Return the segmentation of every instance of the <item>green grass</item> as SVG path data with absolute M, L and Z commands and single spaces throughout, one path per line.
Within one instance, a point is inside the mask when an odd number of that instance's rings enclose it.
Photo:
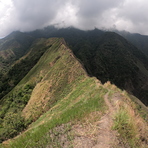
M 75 86 L 78 85 L 75 83 L 81 83 L 78 81 L 82 81 L 86 78 L 86 74 L 76 59 L 71 57 L 68 49 L 66 49 L 62 46 L 58 49 L 55 50 L 55 46 L 59 48 L 60 43 L 59 39 L 58 42 L 56 41 L 51 48 L 49 48 L 45 54 L 41 57 L 39 61 L 19 84 L 26 83 L 28 79 L 30 83 L 35 81 L 35 82 L 39 83 L 38 79 L 42 76 L 42 80 L 41 78 L 42 84 L 40 85 L 44 85 L 43 82 L 47 82 L 45 83 L 49 86 L 45 86 L 45 89 L 49 92 L 44 99 L 46 100 L 46 98 L 50 98 L 46 104 L 46 111 L 41 108 L 43 107 L 38 108 L 38 106 L 34 105 L 32 111 L 34 115 L 35 112 L 35 117 L 33 114 L 33 118 L 37 118 L 42 114 L 52 107 L 56 102 L 60 100 L 72 91 Z M 49 87 L 50 85 L 50 88 L 46 88 Z M 54 64 L 53 65 L 53 66 L 50 65 Z
M 120 135 L 119 135 L 121 139 L 121 141 L 125 144 L 123 145 L 127 145 L 127 144 L 132 148 L 139 148 L 138 143 L 139 141 L 137 137 L 137 133 L 134 121 L 133 119 L 126 110 L 125 108 L 121 108 L 116 114 L 115 116 L 114 123 L 113 127 L 111 127 L 115 130 L 117 130 Z
M 48 40 L 49 44 L 53 44 L 45 53 L 40 59 L 37 63 L 12 92 L 15 92 L 16 88 L 19 89 L 19 87 L 25 84 L 30 84 L 34 86 L 38 84 L 37 90 L 33 89 L 33 91 L 39 92 L 42 91 L 38 98 L 32 95 L 31 102 L 38 101 L 33 104 L 30 109 L 28 106 L 26 116 L 33 115 L 35 118 L 34 122 L 29 126 L 28 130 L 20 135 L 9 143 L 8 145 L 0 145 L 0 147 L 21 148 L 41 148 L 50 146 L 55 147 L 63 148 L 62 142 L 60 138 L 64 135 L 69 143 L 69 147 L 72 147 L 71 142 L 73 138 L 71 131 L 73 125 L 80 123 L 83 123 L 85 118 L 89 117 L 90 113 L 100 112 L 100 114 L 104 112 L 107 108 L 104 101 L 104 96 L 112 86 L 108 86 L 104 87 L 102 86 L 96 85 L 96 79 L 88 77 L 78 61 L 70 55 L 70 51 L 63 46 L 61 46 L 61 39 L 56 39 L 52 40 Z M 118 131 L 123 142 L 133 148 L 138 147 L 138 139 L 136 136 L 136 131 L 133 119 L 125 108 L 122 107 L 115 115 L 113 129 Z M 37 105 L 42 99 L 46 104 L 42 105 L 47 107 L 46 109 L 41 106 Z M 116 89 L 108 92 L 111 97 L 115 92 L 120 90 Z M 24 92 L 26 91 L 17 92 L 22 96 L 24 96 Z M 44 92 L 46 93 L 44 98 L 40 98 Z M 28 86 L 26 85 L 25 90 L 29 90 Z M 32 90 L 28 92 L 30 96 L 32 91 Z M 15 104 L 10 104 L 10 106 L 14 106 Z M 99 118 L 98 116 L 95 118 Z
M 75 58 L 70 55 L 70 51 L 60 44 L 61 39 L 55 39 L 54 41 L 50 40 L 48 44 L 53 44 L 45 53 L 31 70 L 18 85 L 17 88 L 22 85 L 27 83 L 35 85 L 41 83 L 39 84 L 43 86 L 46 82 L 44 89 L 48 91 L 47 96 L 51 98 L 46 102 L 47 110 L 41 110 L 44 108 L 36 106 L 37 101 L 32 107 L 32 109 L 29 108 L 31 113 L 35 114 L 36 121 L 30 125 L 30 128 L 16 139 L 9 144 L 9 147 L 14 148 L 25 147 L 30 148 L 35 147 L 45 147 L 51 144 L 56 147 L 56 146 L 60 147 L 60 141 L 52 141 L 49 132 L 55 128 L 55 127 L 59 127 L 64 124 L 71 123 L 77 123 L 77 121 L 80 121 L 91 112 L 99 111 L 103 112 L 106 109 L 105 106 L 104 100 L 102 96 L 106 93 L 106 89 L 102 87 L 97 87 L 96 84 L 95 78 L 91 78 L 87 77 L 86 72 L 82 68 L 80 64 Z M 70 135 L 67 136 L 71 139 Z M 47 87 L 51 86 L 50 89 Z M 12 92 L 16 91 L 14 89 Z
M 10 146 L 12 148 L 20 147 L 35 148 L 45 147 L 48 145 L 53 144 L 49 132 L 50 130 L 63 124 L 71 123 L 75 123 L 78 121 L 80 121 L 91 112 L 99 111 L 103 112 L 105 109 L 105 104 L 103 99 L 101 96 L 107 91 L 102 88 L 97 89 L 95 86 L 94 79 L 92 78 L 87 78 L 87 79 L 78 85 L 76 87 L 72 93 L 66 99 L 62 99 L 56 103 L 54 108 L 50 110 L 42 116 L 34 123 L 31 125 L 31 129 L 11 143 Z M 44 124 L 40 124 L 43 122 L 44 120 Z M 50 119 L 51 115 L 53 117 Z M 60 146 L 61 145 L 57 146 L 60 147 Z

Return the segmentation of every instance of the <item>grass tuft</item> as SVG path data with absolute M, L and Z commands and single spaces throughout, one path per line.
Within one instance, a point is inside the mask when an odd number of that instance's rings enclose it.
M 116 114 L 115 116 L 113 128 L 115 130 L 117 130 L 120 135 L 125 143 L 126 143 L 127 140 L 128 142 L 128 143 L 131 147 L 135 148 L 137 145 L 138 141 L 137 137 L 137 133 L 135 125 L 133 120 L 131 116 L 130 117 L 128 113 L 125 109 L 121 108 Z

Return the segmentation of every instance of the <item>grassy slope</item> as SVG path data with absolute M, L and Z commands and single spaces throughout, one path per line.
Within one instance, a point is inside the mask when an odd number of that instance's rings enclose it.
M 63 131 L 67 136 L 67 140 L 69 143 L 69 147 L 73 145 L 71 145 L 75 135 L 69 133 L 73 125 L 77 124 L 79 123 L 83 125 L 85 117 L 89 117 L 91 112 L 94 118 L 95 113 L 99 112 L 99 115 L 95 116 L 95 120 L 99 120 L 102 115 L 106 112 L 107 107 L 104 101 L 104 95 L 108 92 L 110 92 L 110 97 L 116 92 L 123 94 L 120 90 L 116 88 L 112 88 L 112 85 L 108 85 L 110 86 L 100 84 L 95 78 L 88 77 L 85 71 L 80 63 L 76 59 L 71 52 L 66 46 L 63 39 L 50 39 L 44 42 L 48 46 L 52 43 L 52 47 L 47 50 L 45 54 L 41 57 L 39 61 L 17 86 L 13 91 L 20 88 L 24 85 L 29 84 L 29 85 L 35 85 L 28 103 L 23 110 L 22 115 L 27 119 L 32 118 L 34 122 L 30 126 L 28 130 L 19 136 L 12 140 L 6 144 L 1 145 L 1 147 L 25 147 L 29 148 L 36 147 L 63 147 L 58 138 L 61 133 L 57 128 L 62 126 Z M 115 124 L 114 128 L 120 132 L 120 128 L 118 126 L 118 113 L 115 119 Z M 124 101 L 128 103 L 129 107 L 132 108 L 131 102 L 126 99 Z M 126 133 L 126 130 L 121 129 L 121 133 Z M 126 142 L 131 143 L 124 137 L 123 137 Z M 136 134 L 132 136 L 135 141 L 134 136 L 137 136 L 137 132 Z M 125 122 L 128 122 L 128 119 L 125 119 Z M 128 127 L 132 126 L 127 124 L 126 126 Z M 134 107 L 133 112 L 137 109 Z M 143 123 L 145 122 L 139 117 Z M 130 118 L 131 116 L 129 112 Z M 130 133 L 127 135 L 131 135 Z M 123 109 L 126 110 L 126 108 Z
M 26 118 L 31 118 L 35 121 L 40 115 L 46 112 L 39 121 L 35 122 L 35 127 L 39 124 L 40 120 L 43 122 L 45 119 L 43 121 L 44 116 L 52 114 L 53 115 L 52 122 L 49 124 L 49 120 L 46 119 L 49 127 L 45 127 L 44 124 L 42 128 L 48 129 L 49 128 L 67 122 L 77 118 L 80 118 L 92 111 L 100 110 L 104 111 L 104 102 L 102 98 L 101 100 L 101 96 L 107 89 L 98 88 L 96 87 L 94 78 L 89 78 L 80 63 L 76 59 L 68 48 L 64 44 L 63 39 L 51 39 L 44 42 L 48 46 L 52 43 L 52 47 L 48 49 L 46 53 L 43 55 L 39 61 L 26 76 L 17 86 L 12 92 L 17 90 L 23 86 L 27 84 L 31 85 L 35 85 L 30 99 L 23 111 L 23 115 Z M 29 143 L 36 148 L 37 143 Z M 39 132 L 43 131 L 39 127 Z M 37 130 L 37 128 L 33 128 L 32 130 Z M 100 94 L 96 93 L 100 90 Z M 52 110 L 48 110 L 53 106 Z M 29 140 L 25 139 L 26 143 Z M 26 136 L 26 138 L 31 138 Z M 40 136 L 38 140 L 41 138 Z M 25 145 L 24 141 L 23 145 Z M 18 146 L 23 147 L 25 146 Z M 34 127 L 34 125 L 31 126 Z M 42 134 L 39 135 L 42 136 Z M 30 134 L 30 129 L 29 132 Z

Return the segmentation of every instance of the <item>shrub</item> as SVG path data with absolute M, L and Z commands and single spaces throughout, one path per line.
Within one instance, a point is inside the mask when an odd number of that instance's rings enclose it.
M 3 127 L 1 130 L 0 135 L 0 139 L 1 141 L 5 140 L 9 138 L 11 138 L 15 136 L 21 131 L 25 128 L 26 124 L 25 126 L 25 121 L 23 117 L 18 113 L 17 114 L 12 112 L 8 112 L 10 113 L 6 114 L 6 116 L 4 117 L 2 125 Z

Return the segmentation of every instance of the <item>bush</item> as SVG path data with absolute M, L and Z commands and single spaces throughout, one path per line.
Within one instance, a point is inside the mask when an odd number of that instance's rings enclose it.
M 0 141 L 3 142 L 1 141 L 6 140 L 15 136 L 26 127 L 24 118 L 22 117 L 20 113 L 16 113 L 18 114 L 11 112 L 10 112 L 7 114 L 6 115 L 3 120 L 1 132 L 0 130 Z

